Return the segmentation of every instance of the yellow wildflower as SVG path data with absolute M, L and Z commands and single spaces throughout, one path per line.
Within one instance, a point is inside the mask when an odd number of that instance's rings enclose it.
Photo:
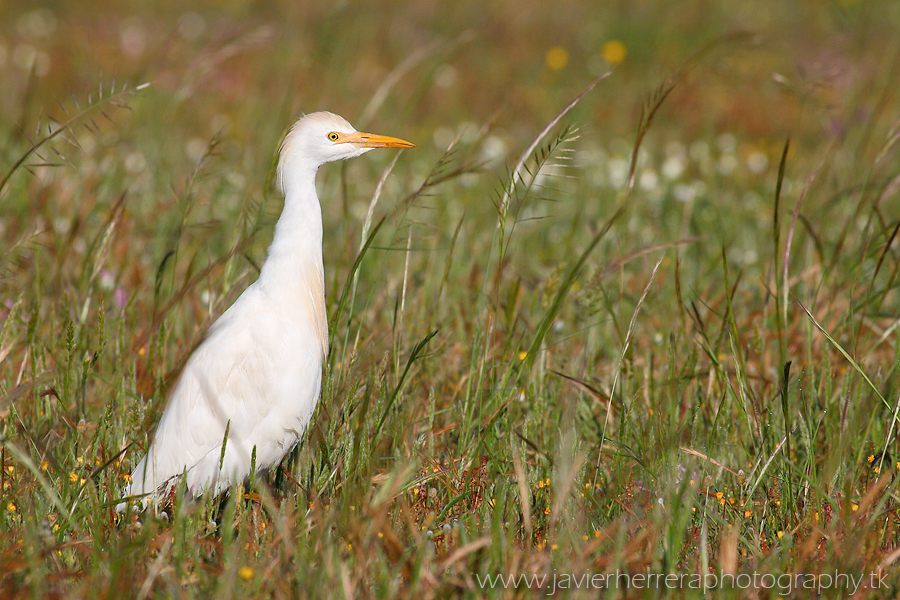
M 557 71 L 562 69 L 568 64 L 568 52 L 563 48 L 559 46 L 554 46 L 548 50 L 545 59 L 547 66 L 552 70 Z
M 627 48 L 620 40 L 610 40 L 605 43 L 601 49 L 601 53 L 604 59 L 611 65 L 617 65 L 624 61 L 627 54 Z

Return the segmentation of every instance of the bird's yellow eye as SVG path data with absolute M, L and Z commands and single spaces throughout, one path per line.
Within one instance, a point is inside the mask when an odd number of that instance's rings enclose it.
M 328 139 L 332 141 L 337 141 L 340 137 L 339 133 L 333 132 L 332 132 L 327 135 Z

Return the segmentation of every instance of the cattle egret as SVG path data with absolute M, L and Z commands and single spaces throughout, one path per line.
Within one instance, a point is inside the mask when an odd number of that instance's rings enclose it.
M 276 179 L 285 197 L 283 211 L 275 227 L 274 238 L 257 280 L 220 316 L 188 360 L 173 389 L 146 456 L 135 467 L 125 494 L 142 498 L 145 506 L 165 499 L 184 476 L 186 492 L 192 497 L 205 493 L 219 494 L 233 483 L 249 477 L 253 463 L 258 472 L 271 468 L 293 449 L 308 427 L 320 394 L 323 359 L 328 350 L 322 247 L 323 232 L 321 210 L 315 187 L 316 171 L 325 163 L 359 156 L 376 148 L 409 148 L 415 145 L 401 139 L 356 131 L 345 119 L 326 111 L 300 117 L 283 140 Z M 124 502 L 116 507 L 124 511 Z

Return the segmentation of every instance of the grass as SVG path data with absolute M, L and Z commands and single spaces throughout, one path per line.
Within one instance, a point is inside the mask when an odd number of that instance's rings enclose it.
M 890 2 L 790 6 L 762 1 L 758 12 L 728 1 L 715 8 L 638 6 L 623 12 L 573 3 L 552 8 L 530 2 L 493 15 L 464 2 L 448 14 L 410 6 L 343 8 L 229 4 L 219 11 L 160 3 L 152 15 L 127 4 L 99 13 L 0 8 L 0 236 L 0 594 L 4 597 L 525 597 L 551 594 L 594 597 L 606 574 L 669 576 L 644 589 L 641 579 L 618 580 L 618 597 L 654 597 L 675 586 L 680 597 L 702 597 L 710 575 L 737 577 L 709 592 L 726 599 L 791 591 L 798 598 L 849 592 L 876 599 L 897 594 L 900 533 L 896 479 L 900 466 L 898 183 L 897 8 Z M 113 508 L 144 449 L 179 369 L 208 326 L 258 274 L 282 202 L 272 184 L 277 141 L 298 112 L 324 108 L 341 113 L 357 126 L 417 141 L 418 149 L 328 166 L 318 176 L 325 226 L 326 283 L 332 345 L 315 423 L 283 467 L 223 499 L 176 505 L 166 518 L 143 515 L 117 520 Z M 627 59 L 574 104 L 575 99 L 626 49 Z M 517 587 L 486 578 L 516 576 Z

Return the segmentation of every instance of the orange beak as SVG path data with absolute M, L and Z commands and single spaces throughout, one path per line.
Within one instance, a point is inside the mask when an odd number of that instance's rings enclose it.
M 376 134 L 361 132 L 355 132 L 355 133 L 344 135 L 334 143 L 352 143 L 354 146 L 362 148 L 410 148 L 415 147 L 415 144 L 398 138 Z

